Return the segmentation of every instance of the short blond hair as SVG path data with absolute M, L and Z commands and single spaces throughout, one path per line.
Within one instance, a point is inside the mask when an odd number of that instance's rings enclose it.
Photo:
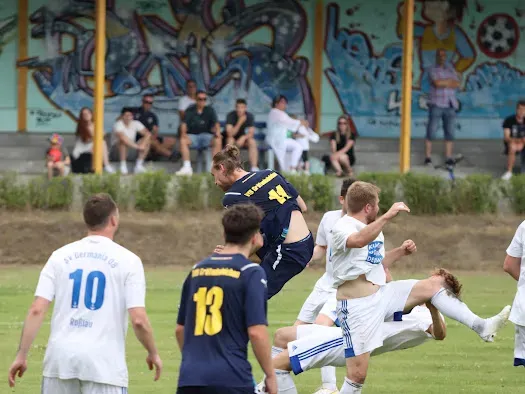
M 373 205 L 378 201 L 379 197 L 380 190 L 377 186 L 370 183 L 359 181 L 355 181 L 350 187 L 347 192 L 346 197 L 347 211 L 351 213 L 355 214 L 363 210 L 367 204 Z

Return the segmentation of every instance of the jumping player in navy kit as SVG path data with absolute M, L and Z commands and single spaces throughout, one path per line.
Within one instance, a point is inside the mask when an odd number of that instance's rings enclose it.
M 224 208 L 241 203 L 252 203 L 258 206 L 263 210 L 265 215 L 261 223 L 261 230 L 264 240 L 264 246 L 256 252 L 261 261 L 261 266 L 266 273 L 268 282 L 268 299 L 277 294 L 288 281 L 303 270 L 311 259 L 314 247 L 314 240 L 302 214 L 306 209 L 306 204 L 292 185 L 285 180 L 280 174 L 272 170 L 264 170 L 252 172 L 245 171 L 242 167 L 239 150 L 236 146 L 228 145 L 213 157 L 212 175 L 214 176 L 216 185 L 226 192 L 223 201 Z

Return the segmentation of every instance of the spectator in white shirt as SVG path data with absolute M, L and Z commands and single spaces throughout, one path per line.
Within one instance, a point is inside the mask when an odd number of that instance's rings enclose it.
M 278 95 L 273 101 L 273 107 L 269 113 L 267 123 L 267 141 L 274 152 L 282 172 L 296 172 L 302 155 L 303 149 L 302 145 L 297 140 L 287 137 L 288 132 L 296 133 L 301 125 L 307 128 L 309 127 L 308 121 L 291 118 L 285 111 L 287 107 L 287 101 L 286 97 L 282 95 Z
M 141 122 L 134 120 L 133 108 L 123 108 L 120 117 L 113 127 L 113 139 L 111 153 L 112 158 L 118 155 L 120 162 L 120 171 L 123 175 L 128 173 L 126 160 L 136 160 L 134 173 L 140 173 L 145 171 L 144 165 L 144 159 L 146 158 L 150 148 L 151 134 Z
M 191 79 L 187 81 L 186 88 L 186 95 L 182 96 L 179 100 L 178 105 L 180 123 L 182 123 L 184 119 L 184 115 L 187 108 L 191 105 L 196 104 L 197 86 L 194 80 Z

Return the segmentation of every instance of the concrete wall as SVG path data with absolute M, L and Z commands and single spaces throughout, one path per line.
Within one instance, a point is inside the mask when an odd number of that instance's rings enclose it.
M 110 128 L 112 122 L 122 106 L 139 105 L 142 94 L 153 93 L 156 97 L 155 111 L 160 115 L 162 131 L 173 131 L 179 123 L 174 111 L 187 79 L 196 79 L 200 88 L 208 90 L 214 105 L 222 118 L 233 106 L 236 98 L 247 98 L 251 109 L 259 120 L 264 120 L 273 96 L 280 92 L 289 98 L 289 113 L 302 114 L 312 121 L 320 115 L 322 133 L 333 129 L 340 114 L 346 112 L 352 116 L 362 136 L 396 138 L 399 133 L 402 40 L 399 27 L 402 20 L 398 1 L 368 0 L 342 0 L 325 3 L 322 114 L 315 113 L 311 82 L 314 47 L 315 0 L 108 0 L 106 73 L 106 128 Z M 470 0 L 452 10 L 447 1 L 420 2 L 416 0 L 416 10 L 413 100 L 413 136 L 422 137 L 426 124 L 426 96 L 428 80 L 425 68 L 432 64 L 436 47 L 444 47 L 462 78 L 457 138 L 501 138 L 501 118 L 513 113 L 516 100 L 525 94 L 525 40 L 519 37 L 525 33 L 525 7 L 522 0 Z M 30 132 L 73 132 L 75 118 L 83 106 L 92 107 L 93 65 L 94 61 L 93 26 L 94 0 L 29 0 L 29 58 L 17 63 L 30 69 L 27 116 Z M 2 88 L 0 92 L 0 131 L 16 131 L 16 66 L 17 62 L 16 7 L 11 0 L 0 0 L 0 66 L 2 70 Z M 447 14 L 452 15 L 452 22 L 441 39 L 436 36 L 436 28 Z

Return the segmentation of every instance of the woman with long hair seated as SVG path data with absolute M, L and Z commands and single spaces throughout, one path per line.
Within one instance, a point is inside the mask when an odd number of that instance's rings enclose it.
M 75 173 L 86 173 L 91 172 L 93 147 L 94 128 L 93 115 L 91 109 L 84 107 L 80 110 L 75 135 L 76 135 L 76 139 L 74 147 L 72 151 L 72 171 Z M 114 173 L 115 171 L 109 161 L 108 150 L 106 142 L 103 139 L 103 158 L 104 170 L 109 173 Z
M 336 173 L 336 176 L 349 176 L 353 174 L 352 167 L 355 162 L 355 157 L 354 148 L 356 139 L 358 135 L 355 127 L 351 127 L 351 119 L 346 115 L 341 115 L 338 119 L 337 127 L 330 138 L 331 151 L 330 162 Z

